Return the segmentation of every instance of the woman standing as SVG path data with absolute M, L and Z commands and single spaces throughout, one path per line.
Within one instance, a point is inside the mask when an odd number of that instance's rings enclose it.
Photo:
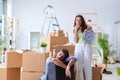
M 84 75 L 83 70 L 84 68 L 85 75 L 85 79 L 88 80 L 92 80 L 92 72 L 91 61 L 92 55 L 90 51 L 91 50 L 90 47 L 91 49 L 90 43 L 85 42 L 84 38 L 83 40 L 83 35 L 85 31 L 85 30 L 90 31 L 92 28 L 86 24 L 84 19 L 82 15 L 76 15 L 74 22 L 74 30 L 73 28 L 74 42 L 76 43 L 75 52 L 75 56 L 77 59 L 76 66 L 77 72 L 78 80 L 84 80 Z

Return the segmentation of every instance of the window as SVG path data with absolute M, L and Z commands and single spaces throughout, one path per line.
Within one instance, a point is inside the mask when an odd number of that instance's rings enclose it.
M 30 48 L 30 49 L 34 49 L 39 48 L 39 42 L 40 38 L 39 40 L 40 34 L 40 32 L 30 32 L 29 40 L 30 44 L 29 42 Z

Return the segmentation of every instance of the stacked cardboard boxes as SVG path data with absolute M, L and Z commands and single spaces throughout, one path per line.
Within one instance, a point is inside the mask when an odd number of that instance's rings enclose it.
M 56 45 L 61 45 L 69 43 L 68 42 L 68 37 L 66 36 L 65 35 L 63 31 L 64 30 L 59 30 L 55 32 L 51 32 L 49 36 L 45 37 L 42 37 L 41 40 L 42 41 L 46 42 L 48 44 L 47 49 L 47 50 L 52 52 L 54 48 Z
M 39 80 L 40 77 L 44 74 L 45 70 L 45 66 L 46 60 L 49 56 L 49 53 L 44 53 L 44 54 L 39 52 L 33 51 L 26 51 L 25 53 L 24 51 L 22 58 L 22 64 L 21 71 L 20 75 L 21 73 L 20 80 Z
M 20 53 L 13 51 L 7 51 L 5 54 L 5 63 L 0 64 L 0 80 L 20 80 L 20 69 L 21 65 L 22 55 Z
M 5 67 L 10 68 L 20 68 L 22 64 L 22 54 L 18 52 L 14 51 L 7 51 L 5 54 Z
M 20 80 L 20 68 L 10 68 L 0 67 L 0 80 Z
M 44 74 L 45 70 L 45 66 L 46 60 L 49 56 L 49 52 L 45 53 L 41 53 L 36 51 L 28 50 L 29 51 L 24 51 L 21 53 L 14 51 L 7 51 L 5 54 L 5 63 L 0 64 L 0 80 L 37 80 Z

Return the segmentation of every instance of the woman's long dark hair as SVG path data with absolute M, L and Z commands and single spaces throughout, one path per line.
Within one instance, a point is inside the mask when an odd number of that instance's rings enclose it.
M 76 25 L 76 18 L 79 17 L 81 18 L 81 25 L 79 26 L 83 27 L 81 29 L 82 34 L 87 27 L 86 23 L 82 15 L 76 15 L 75 19 L 74 20 L 74 28 Z

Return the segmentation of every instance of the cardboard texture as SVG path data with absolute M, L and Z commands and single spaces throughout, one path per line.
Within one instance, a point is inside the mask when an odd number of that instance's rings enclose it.
M 50 36 L 65 36 L 64 31 L 62 30 L 57 30 L 54 32 L 50 32 Z
M 58 30 L 56 31 L 55 32 L 55 36 L 65 36 L 64 32 L 62 31 L 64 30 Z
M 102 80 L 102 67 L 92 67 L 92 80 Z
M 69 44 L 66 44 L 62 45 L 56 45 L 53 52 L 54 53 L 56 54 L 57 53 L 63 48 L 65 48 L 69 50 L 69 54 L 72 56 L 74 56 L 75 45 Z
M 10 68 L 20 68 L 22 64 L 22 54 L 19 53 L 15 51 L 6 51 L 5 54 L 5 67 Z
M 21 74 L 20 79 L 21 80 L 39 80 L 39 78 L 45 73 L 41 72 L 21 72 L 20 76 Z
M 102 63 L 98 64 L 98 67 L 102 67 L 102 73 L 104 69 L 107 69 L 107 64 L 103 64 Z
M 47 36 L 49 37 L 44 37 L 40 40 L 46 42 L 48 44 L 47 49 L 49 51 L 53 51 L 54 47 L 54 46 L 59 45 L 67 44 L 68 42 L 68 38 L 63 36 L 58 36 L 60 37 L 56 36 L 58 37 L 54 36 Z
M 45 68 L 46 59 L 49 57 L 49 53 L 45 53 L 45 54 L 39 52 L 33 51 L 27 51 L 23 53 L 22 60 L 22 69 L 21 67 L 22 71 L 40 71 L 44 72 Z
M 55 32 L 50 32 L 50 36 L 55 36 Z
M 0 80 L 20 80 L 20 68 L 0 68 Z

